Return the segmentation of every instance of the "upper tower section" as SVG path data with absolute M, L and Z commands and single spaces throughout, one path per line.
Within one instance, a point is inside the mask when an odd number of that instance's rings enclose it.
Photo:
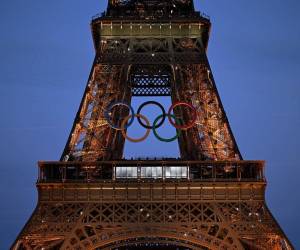
M 195 12 L 193 2 L 192 0 L 109 0 L 109 2 L 106 15 L 109 17 L 115 17 L 120 18 L 120 17 L 140 19 L 166 19 L 182 17 L 187 18 L 194 17 L 200 14 Z
M 107 10 L 99 15 L 94 16 L 91 25 L 94 43 L 97 52 L 100 47 L 100 42 L 107 39 L 118 38 L 116 39 L 140 38 L 153 38 L 160 39 L 175 38 L 188 38 L 201 40 L 201 46 L 203 50 L 206 50 L 209 38 L 211 24 L 209 18 L 205 15 L 195 10 L 193 0 L 108 0 Z

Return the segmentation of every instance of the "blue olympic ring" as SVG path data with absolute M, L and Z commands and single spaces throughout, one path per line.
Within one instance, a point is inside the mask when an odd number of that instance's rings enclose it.
M 116 130 L 121 130 L 126 129 L 134 122 L 135 114 L 134 110 L 132 106 L 124 102 L 116 101 L 118 102 L 114 102 L 109 105 L 108 106 L 105 110 L 104 112 L 104 116 L 107 121 L 112 128 Z M 115 126 L 111 120 L 111 113 L 112 109 L 116 106 L 124 106 L 128 108 L 131 112 L 132 117 L 131 118 L 128 123 L 123 127 L 125 128 L 118 127 L 116 124 Z

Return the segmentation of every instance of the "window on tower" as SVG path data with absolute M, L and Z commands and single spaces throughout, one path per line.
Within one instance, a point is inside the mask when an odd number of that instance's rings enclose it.
M 119 166 L 115 167 L 115 175 L 116 179 L 133 179 L 137 178 L 142 179 L 184 179 L 188 178 L 188 167 L 186 166 L 168 166 L 164 167 L 160 166 L 154 166 L 128 167 Z

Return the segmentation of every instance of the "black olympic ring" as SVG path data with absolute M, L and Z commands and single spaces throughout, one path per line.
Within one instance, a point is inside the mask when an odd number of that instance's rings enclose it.
M 140 117 L 138 115 L 138 121 L 140 125 L 147 129 L 153 129 L 153 128 L 157 129 L 162 126 L 165 121 L 166 117 L 166 113 L 164 107 L 159 103 L 155 101 L 147 101 L 140 105 L 140 107 L 138 109 L 137 114 L 140 114 L 142 109 L 146 106 L 150 104 L 153 104 L 159 107 L 162 111 L 162 115 L 161 120 L 157 125 L 149 126 L 146 125 L 142 122 Z

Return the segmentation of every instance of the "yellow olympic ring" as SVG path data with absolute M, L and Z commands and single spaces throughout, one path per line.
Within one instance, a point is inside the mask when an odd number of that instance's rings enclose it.
M 148 128 L 147 130 L 145 135 L 143 137 L 136 139 L 129 137 L 125 131 L 125 127 L 129 119 L 131 119 L 133 115 L 128 115 L 123 121 L 121 125 L 121 131 L 124 138 L 134 143 L 142 142 L 142 141 L 146 140 L 150 133 L 151 129 Z M 150 123 L 148 119 L 144 116 L 140 114 L 134 114 L 134 118 L 135 117 L 142 119 L 146 122 L 147 126 L 148 127 L 150 127 Z

